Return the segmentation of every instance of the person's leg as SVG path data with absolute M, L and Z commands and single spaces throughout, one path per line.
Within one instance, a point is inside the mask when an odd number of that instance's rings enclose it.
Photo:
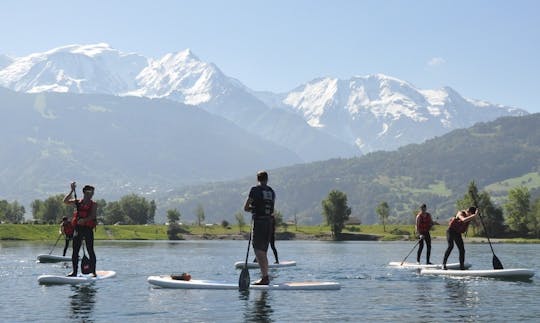
M 253 247 L 257 261 L 259 265 L 261 273 L 261 279 L 254 284 L 263 284 L 265 285 L 269 283 L 268 268 L 267 249 L 268 251 L 269 242 L 270 226 L 271 222 L 267 220 L 254 219 L 253 238 Z
M 458 234 L 457 238 L 456 236 L 456 244 L 458 248 L 459 252 L 459 255 L 460 269 L 463 270 L 465 269 L 464 264 L 465 256 L 465 252 L 464 243 L 461 234 Z
M 449 256 L 454 246 L 454 243 L 451 231 L 447 229 L 446 234 L 446 235 L 448 246 L 445 252 L 443 262 L 443 269 L 446 269 L 446 264 Z
M 92 269 L 92 273 L 96 276 L 96 257 L 94 249 L 94 236 L 93 229 L 91 228 L 85 228 L 85 242 L 87 250 L 89 255 L 90 263 Z
M 417 263 L 420 263 L 420 260 L 423 249 L 424 244 L 424 240 L 422 239 L 420 239 L 419 242 L 419 247 L 417 253 Z
M 65 243 L 63 251 L 63 256 L 65 256 L 69 245 L 69 239 L 66 235 L 65 239 Z
M 77 276 L 78 268 L 78 256 L 82 241 L 81 235 L 80 235 L 77 230 L 73 237 L 73 241 L 72 262 L 72 272 L 68 275 L 71 276 Z
M 424 239 L 426 243 L 426 264 L 431 264 L 430 260 L 431 250 L 431 240 L 430 233 L 428 232 L 424 235 Z

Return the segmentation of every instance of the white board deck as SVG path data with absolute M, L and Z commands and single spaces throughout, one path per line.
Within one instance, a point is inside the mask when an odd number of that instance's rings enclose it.
M 424 264 L 420 264 L 409 262 L 403 262 L 403 264 L 400 263 L 402 262 L 391 262 L 390 261 L 389 266 L 401 268 L 414 269 L 442 269 L 444 265 L 440 264 L 434 264 L 430 265 Z M 460 264 L 458 263 L 448 263 L 447 266 L 448 269 L 460 269 Z M 472 264 L 466 263 L 464 265 L 466 269 L 470 268 Z
M 43 263 L 63 262 L 71 262 L 71 256 L 67 257 L 69 256 L 52 255 L 46 254 L 41 254 L 37 256 L 37 261 Z
M 92 275 L 83 275 L 79 274 L 79 275 L 75 277 L 71 277 L 58 275 L 42 275 L 38 277 L 38 283 L 43 284 L 69 284 L 74 285 L 79 284 L 92 283 L 96 281 L 114 277 L 116 276 L 116 271 L 96 271 L 97 277 L 93 277 Z
M 282 261 L 278 264 L 274 263 L 269 263 L 269 268 L 278 268 L 296 266 L 296 261 Z M 259 267 L 259 263 L 255 262 L 248 262 L 247 265 L 248 269 L 258 269 Z M 243 269 L 245 265 L 245 261 L 239 261 L 234 263 L 235 268 L 239 269 Z
M 190 281 L 176 280 L 172 279 L 170 275 L 162 275 L 160 276 L 150 276 L 146 279 L 150 284 L 164 288 L 189 289 L 202 289 L 225 290 L 238 290 L 238 283 L 232 283 L 209 280 L 188 280 Z M 342 286 L 336 282 L 325 282 L 309 281 L 307 282 L 295 282 L 273 283 L 269 285 L 250 285 L 249 289 L 260 290 L 339 290 Z
M 519 268 L 514 269 L 495 269 L 473 270 L 455 270 L 447 269 L 449 270 L 437 269 L 422 269 L 420 273 L 424 275 L 441 275 L 455 277 L 489 277 L 512 278 L 530 278 L 534 276 L 534 271 L 527 269 Z

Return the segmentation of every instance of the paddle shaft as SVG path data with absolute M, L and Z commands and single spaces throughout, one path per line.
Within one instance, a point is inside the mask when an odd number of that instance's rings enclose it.
M 253 218 L 250 225 L 250 231 L 246 255 L 244 266 L 241 271 L 239 279 L 239 290 L 247 290 L 249 289 L 250 279 L 248 265 L 247 266 L 249 255 L 249 251 L 251 243 L 253 227 Z
M 419 243 L 422 239 L 419 239 L 416 243 L 411 250 L 403 260 L 400 265 L 404 265 L 403 264 L 405 261 L 414 250 Z
M 489 235 L 486 227 L 482 217 L 479 210 L 478 209 L 477 197 L 472 194 L 471 193 L 476 209 L 477 207 L 478 216 L 482 225 L 491 250 L 493 255 L 493 258 L 492 262 L 494 269 L 503 269 L 502 263 L 500 261 L 496 255 L 495 256 L 494 250 L 490 241 Z
M 50 256 L 52 253 L 52 252 L 56 246 L 59 240 L 62 235 L 62 234 L 61 232 L 56 240 L 56 241 L 54 245 L 50 251 L 49 254 Z

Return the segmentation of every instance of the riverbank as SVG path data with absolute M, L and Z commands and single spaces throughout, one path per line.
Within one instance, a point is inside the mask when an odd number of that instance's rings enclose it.
M 413 225 L 392 225 L 384 227 L 380 225 L 358 225 L 348 227 L 343 231 L 338 240 L 347 241 L 415 241 Z M 170 240 L 167 234 L 168 227 L 164 225 L 98 225 L 95 232 L 95 240 Z M 247 240 L 249 236 L 249 226 L 240 227 L 236 226 L 223 227 L 218 225 L 210 226 L 190 226 L 182 225 L 182 233 L 178 235 L 178 240 Z M 15 224 L 0 224 L 0 240 L 19 240 L 36 241 L 55 240 L 59 238 L 59 225 Z M 279 228 L 276 234 L 276 240 L 313 240 L 328 241 L 333 240 L 329 226 L 290 226 L 286 228 Z M 491 238 L 491 243 L 540 243 L 540 239 L 515 238 L 511 239 L 499 239 Z M 432 240 L 437 241 L 446 241 L 445 232 L 447 226 L 435 226 L 431 232 Z M 469 243 L 487 243 L 487 237 L 476 237 L 470 232 L 464 240 Z

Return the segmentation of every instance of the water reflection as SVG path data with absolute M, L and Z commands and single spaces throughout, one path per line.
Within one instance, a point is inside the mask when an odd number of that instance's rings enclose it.
M 85 285 L 81 286 L 72 286 L 73 293 L 70 297 L 71 313 L 70 318 L 80 320 L 85 322 L 90 321 L 95 304 L 96 289 L 91 285 Z
M 268 295 L 268 291 L 264 290 L 265 291 L 259 291 L 252 293 L 255 297 L 254 304 L 246 306 L 244 316 L 244 321 L 249 322 L 273 322 L 271 316 L 273 312 L 272 308 L 267 302 Z M 249 291 L 245 291 L 240 293 L 240 299 L 248 301 L 249 299 Z
M 455 319 L 459 319 L 465 321 L 474 321 L 478 319 L 477 309 L 479 302 L 478 296 L 476 292 L 469 288 L 470 281 L 459 279 L 450 279 L 446 281 L 445 287 L 448 293 L 448 297 L 449 303 L 447 307 L 448 310 Z

